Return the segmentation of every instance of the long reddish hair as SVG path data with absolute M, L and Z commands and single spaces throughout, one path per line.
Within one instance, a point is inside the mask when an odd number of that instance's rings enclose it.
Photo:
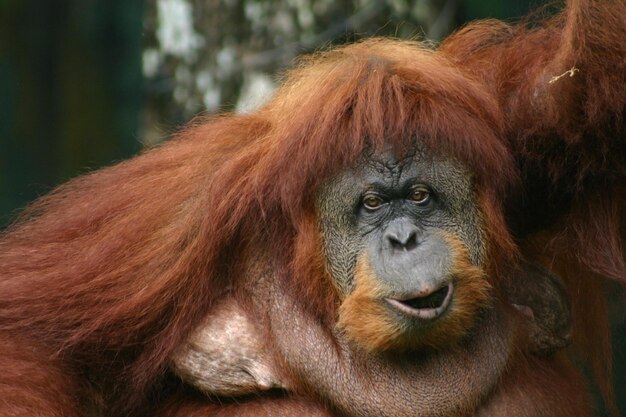
M 515 179 L 514 163 L 502 139 L 503 119 L 497 100 L 477 80 L 466 75 L 443 54 L 427 50 L 417 43 L 375 39 L 307 57 L 289 74 L 271 102 L 253 115 L 228 115 L 193 122 L 169 142 L 128 161 L 70 181 L 33 204 L 0 240 L 0 330 L 23 333 L 38 343 L 50 345 L 59 359 L 77 372 L 88 363 L 91 375 L 100 375 L 113 385 L 119 404 L 140 404 L 149 387 L 159 381 L 170 355 L 210 309 L 213 302 L 230 290 L 240 249 L 261 235 L 271 239 L 267 244 L 293 254 L 295 248 L 315 248 L 315 241 L 296 237 L 317 233 L 311 222 L 313 196 L 321 183 L 336 172 L 354 165 L 367 150 L 379 151 L 390 145 L 398 152 L 406 152 L 418 145 L 461 161 L 474 173 L 476 186 L 487 203 L 485 223 L 493 244 L 507 253 L 514 251 L 502 215 L 499 199 Z M 312 259 L 299 253 L 289 267 L 318 271 L 301 264 Z M 322 285 L 320 278 L 309 280 Z
M 447 39 L 439 49 L 457 64 L 492 88 L 506 117 L 504 137 L 518 165 L 523 187 L 510 194 L 506 205 L 511 227 L 527 255 L 541 259 L 566 280 L 572 304 L 575 344 L 585 358 L 591 361 L 594 374 L 614 415 L 619 414 L 612 404 L 611 371 L 611 343 L 602 281 L 608 277 L 626 287 L 626 262 L 624 242 L 626 235 L 626 124 L 626 23 L 626 3 L 622 0 L 569 0 L 565 11 L 552 17 L 540 11 L 516 25 L 490 20 L 470 24 Z

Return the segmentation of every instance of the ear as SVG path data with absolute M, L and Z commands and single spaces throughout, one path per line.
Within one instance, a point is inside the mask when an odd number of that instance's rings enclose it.
M 507 301 L 528 317 L 530 323 L 529 328 L 530 350 L 534 353 L 542 355 L 549 355 L 567 346 L 571 341 L 571 312 L 568 297 L 561 279 L 537 263 L 526 261 L 521 262 L 520 266 L 509 283 L 504 290 Z
M 280 377 L 270 349 L 266 346 L 260 325 L 253 322 L 234 299 L 226 299 L 215 307 L 205 321 L 177 351 L 173 356 L 171 362 L 172 370 L 185 382 L 207 395 L 220 396 L 237 396 L 255 393 L 272 389 L 286 389 L 287 387 Z

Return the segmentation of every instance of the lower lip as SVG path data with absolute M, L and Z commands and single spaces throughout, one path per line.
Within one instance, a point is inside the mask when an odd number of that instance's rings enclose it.
M 448 291 L 441 305 L 435 308 L 414 308 L 405 304 L 400 300 L 390 298 L 386 298 L 386 301 L 397 310 L 406 315 L 412 317 L 422 320 L 433 320 L 441 316 L 446 311 L 450 304 L 453 292 L 453 283 L 448 283 Z

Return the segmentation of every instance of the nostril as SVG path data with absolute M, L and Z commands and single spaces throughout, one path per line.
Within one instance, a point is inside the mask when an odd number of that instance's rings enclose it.
M 388 239 L 393 250 L 401 250 L 403 249 L 403 245 L 394 237 L 389 236 Z
M 395 234 L 389 235 L 388 239 L 392 248 L 396 250 L 410 251 L 416 247 L 417 247 L 417 233 L 413 231 L 408 233 L 404 236 L 399 236 Z
M 417 233 L 413 232 L 413 234 L 412 232 L 404 245 L 405 249 L 405 250 L 409 251 L 413 249 L 417 246 Z

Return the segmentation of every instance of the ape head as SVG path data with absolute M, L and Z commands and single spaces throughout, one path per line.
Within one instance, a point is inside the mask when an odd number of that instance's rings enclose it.
M 256 216 L 241 217 L 246 232 L 245 251 L 255 259 L 240 272 L 247 286 L 233 298 L 223 300 L 173 358 L 173 369 L 185 382 L 211 395 L 241 395 L 274 388 L 295 389 L 281 369 L 281 361 L 302 363 L 308 375 L 322 375 L 322 382 L 340 378 L 331 359 L 345 335 L 353 348 L 366 350 L 369 362 L 377 363 L 386 351 L 400 354 L 415 363 L 415 349 L 438 349 L 433 356 L 419 356 L 423 366 L 434 356 L 449 364 L 460 349 L 447 350 L 470 334 L 480 333 L 483 316 L 496 315 L 510 316 L 512 310 L 497 298 L 504 299 L 526 313 L 530 327 L 523 342 L 505 343 L 487 354 L 489 363 L 479 363 L 479 374 L 489 371 L 509 347 L 546 355 L 569 343 L 569 307 L 559 279 L 533 266 L 523 265 L 521 271 L 505 270 L 502 264 L 513 260 L 515 252 L 502 218 L 499 198 L 508 181 L 513 181 L 510 158 L 498 140 L 499 115 L 488 93 L 440 57 L 411 43 L 372 40 L 316 56 L 291 74 L 273 102 L 254 116 L 268 123 L 267 134 L 250 144 L 251 152 L 232 166 L 248 167 L 247 181 L 234 188 L 255 190 L 253 204 L 261 208 Z M 277 356 L 271 352 L 276 327 L 301 327 L 290 307 L 271 317 L 270 331 L 257 331 L 272 303 L 281 304 L 285 292 L 313 316 L 323 320 L 336 342 L 326 347 L 319 337 L 307 338 L 306 330 L 292 331 Z M 415 372 L 411 385 L 434 386 L 443 375 Z M 258 290 L 278 283 L 279 289 L 259 297 Z M 251 309 L 245 307 L 248 299 L 264 299 Z M 258 236 L 249 232 L 262 223 L 264 231 Z M 457 383 L 458 373 L 451 369 L 450 385 Z M 326 357 L 330 365 L 315 364 L 320 357 Z M 236 205 L 230 213 L 235 216 L 241 211 Z M 290 349 L 294 343 L 304 348 Z
M 369 350 L 408 349 L 426 346 L 439 347 L 455 341 L 470 329 L 478 312 L 489 304 L 491 287 L 484 270 L 486 247 L 479 202 L 468 171 L 462 164 L 442 157 L 436 157 L 425 152 L 418 152 L 399 159 L 392 153 L 366 156 L 352 169 L 337 176 L 323 188 L 318 199 L 318 214 L 327 267 L 342 299 L 338 325 L 359 345 Z
M 296 212 L 313 212 L 296 220 L 296 255 L 291 267 L 299 285 L 310 286 L 319 283 L 335 290 L 328 298 L 339 300 L 335 321 L 348 337 L 368 351 L 404 350 L 453 344 L 470 331 L 481 310 L 491 304 L 495 259 L 507 259 L 512 247 L 495 197 L 510 178 L 509 157 L 498 138 L 499 115 L 490 95 L 443 58 L 414 44 L 372 40 L 315 56 L 291 74 L 271 105 L 266 110 L 274 119 L 276 154 L 271 148 L 265 156 L 276 159 L 262 166 L 282 165 L 283 177 L 266 195 L 279 194 L 283 202 L 303 205 Z M 321 234 L 317 247 L 309 242 L 311 233 Z M 295 190 L 305 185 L 305 197 L 299 197 Z M 312 289 L 306 295 L 325 294 L 324 290 Z M 304 263 L 324 264 L 317 270 Z M 311 218 L 314 225 L 301 225 Z M 323 253 L 322 260 L 310 254 Z

